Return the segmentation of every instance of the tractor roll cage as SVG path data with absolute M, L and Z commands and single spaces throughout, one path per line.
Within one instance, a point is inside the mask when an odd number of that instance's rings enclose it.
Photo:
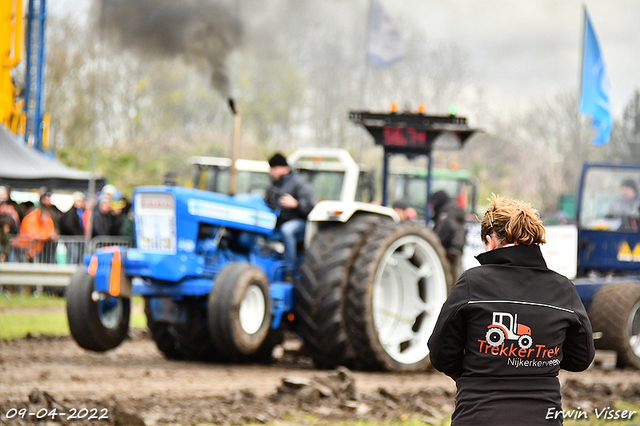
M 456 150 L 461 149 L 466 141 L 476 130 L 469 127 L 466 118 L 454 115 L 438 116 L 433 116 L 416 113 L 374 113 L 363 111 L 350 111 L 349 118 L 354 123 L 362 125 L 374 138 L 376 144 L 384 147 L 383 166 L 382 205 L 387 205 L 387 190 L 389 170 L 389 157 L 394 154 L 401 154 L 411 157 L 422 155 L 427 156 L 427 200 L 431 191 L 432 161 L 431 155 L 434 149 L 447 150 Z M 425 206 L 425 219 L 428 223 L 430 219 L 428 206 Z

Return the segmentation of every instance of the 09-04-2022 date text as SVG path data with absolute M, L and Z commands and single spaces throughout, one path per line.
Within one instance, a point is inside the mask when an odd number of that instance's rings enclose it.
M 49 418 L 53 420 L 59 417 L 69 420 L 105 420 L 109 419 L 109 411 L 106 407 L 101 409 L 95 408 L 82 408 L 78 409 L 74 408 L 69 408 L 67 412 L 59 411 L 55 408 L 50 409 L 46 408 L 43 408 L 36 411 L 30 411 L 26 408 L 11 408 L 3 415 L 6 420 L 34 418 L 37 419 L 44 419 Z

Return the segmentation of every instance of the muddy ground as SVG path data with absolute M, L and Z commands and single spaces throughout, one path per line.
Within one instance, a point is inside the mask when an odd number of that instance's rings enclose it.
M 432 371 L 416 374 L 353 372 L 344 369 L 324 371 L 314 369 L 309 360 L 296 352 L 297 342 L 288 340 L 284 349 L 277 352 L 281 359 L 271 365 L 222 365 L 165 360 L 144 331 L 135 329 L 133 335 L 117 349 L 104 354 L 91 353 L 79 348 L 71 338 L 40 337 L 0 342 L 0 424 L 33 424 L 37 416 L 51 413 L 53 408 L 66 416 L 58 416 L 53 423 L 50 416 L 43 419 L 52 424 L 83 424 L 90 415 L 109 417 L 93 423 L 100 424 L 143 425 L 168 424 L 231 424 L 281 422 L 288 424 L 312 424 L 319 420 L 329 422 L 357 419 L 381 420 L 419 418 L 429 425 L 449 416 L 453 408 L 454 382 L 442 374 Z M 586 410 L 611 406 L 617 399 L 640 404 L 640 371 L 608 370 L 605 365 L 598 365 L 584 373 L 561 373 L 565 405 Z M 66 419 L 74 413 L 84 417 L 84 421 Z M 608 361 L 608 354 L 601 354 L 598 359 Z M 24 409 L 24 420 L 20 418 L 20 409 Z

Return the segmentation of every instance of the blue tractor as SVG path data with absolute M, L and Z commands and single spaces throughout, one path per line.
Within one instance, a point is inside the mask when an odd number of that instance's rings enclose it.
M 292 309 L 292 284 L 282 282 L 283 260 L 273 234 L 276 216 L 259 196 L 249 194 L 232 197 L 206 191 L 167 186 L 137 188 L 133 195 L 135 214 L 136 248 L 122 251 L 115 247 L 99 250 L 91 259 L 87 269 L 77 272 L 72 278 L 66 294 L 68 316 L 72 337 L 84 348 L 95 351 L 106 351 L 119 345 L 127 335 L 130 309 L 130 295 L 144 296 L 148 327 L 159 349 L 170 359 L 217 360 L 257 360 L 268 357 L 281 338 L 280 327 L 284 314 Z
M 293 283 L 283 281 L 283 246 L 275 229 L 276 216 L 258 195 L 246 194 L 231 196 L 201 190 L 166 186 L 137 188 L 133 195 L 136 237 L 136 249 L 103 248 L 87 260 L 87 268 L 74 275 L 67 290 L 67 312 L 72 336 L 82 348 L 100 352 L 115 348 L 127 337 L 131 295 L 144 296 L 148 328 L 160 351 L 168 358 L 219 361 L 260 361 L 269 359 L 273 348 L 283 339 L 283 330 L 290 326 L 302 340 L 304 350 L 320 368 L 348 365 L 355 368 L 400 371 L 424 370 L 428 364 L 428 340 L 452 280 L 444 250 L 435 234 L 421 222 L 399 222 L 399 216 L 389 207 L 358 201 L 360 169 L 345 150 L 319 148 L 291 157 L 289 163 L 325 189 L 340 189 L 331 198 L 321 200 L 309 214 L 296 278 Z M 360 113 L 352 120 L 364 125 L 387 149 L 429 153 L 444 133 L 461 143 L 473 132 L 462 118 L 453 116 L 439 117 L 420 114 L 378 114 Z M 398 146 L 405 135 L 407 146 Z

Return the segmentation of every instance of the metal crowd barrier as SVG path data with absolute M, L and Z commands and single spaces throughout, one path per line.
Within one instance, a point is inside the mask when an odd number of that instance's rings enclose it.
M 9 239 L 11 249 L 5 261 L 0 264 L 0 287 L 9 285 L 30 286 L 66 286 L 69 282 L 69 276 L 82 267 L 84 254 L 93 254 L 96 249 L 108 246 L 134 247 L 134 239 L 127 237 L 101 236 L 92 238 L 86 248 L 84 237 L 80 236 L 61 236 L 52 240 L 27 239 L 22 236 L 15 236 Z

